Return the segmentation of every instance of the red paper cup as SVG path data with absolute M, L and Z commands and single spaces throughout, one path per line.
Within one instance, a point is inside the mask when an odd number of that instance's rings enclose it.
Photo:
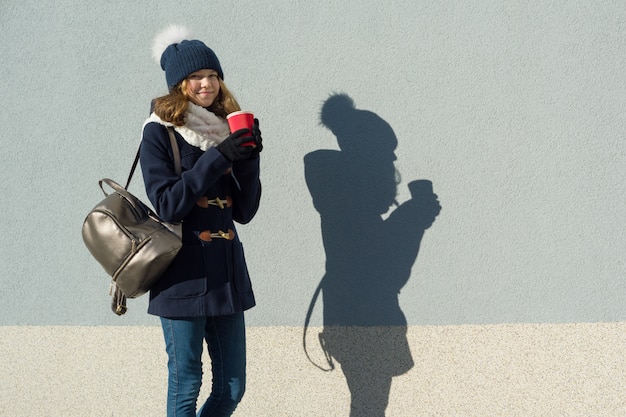
M 252 130 L 254 122 L 254 114 L 250 112 L 244 111 L 237 111 L 232 113 L 228 114 L 226 118 L 229 126 L 230 132 L 233 133 L 241 129 L 246 128 Z M 255 141 L 251 141 L 242 143 L 242 146 L 256 146 Z M 241 136 L 244 137 L 252 137 L 251 133 Z

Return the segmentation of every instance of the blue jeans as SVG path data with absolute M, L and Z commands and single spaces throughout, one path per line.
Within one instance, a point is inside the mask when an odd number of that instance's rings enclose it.
M 246 378 L 246 349 L 244 313 L 238 313 L 228 316 L 189 318 L 177 319 L 161 318 L 168 357 L 168 378 L 167 417 L 196 417 L 196 407 L 202 381 L 202 366 L 201 357 L 203 349 L 203 340 L 206 340 L 212 367 L 212 389 L 211 394 L 197 414 L 198 417 L 220 417 L 231 416 L 244 394 Z

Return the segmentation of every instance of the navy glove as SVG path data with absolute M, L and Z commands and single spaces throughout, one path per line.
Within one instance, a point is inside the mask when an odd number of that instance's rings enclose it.
M 221 143 L 216 146 L 216 149 L 227 159 L 231 162 L 236 162 L 250 158 L 250 157 L 253 152 L 254 148 L 250 146 L 240 146 L 244 143 L 250 141 L 250 137 L 242 137 L 242 135 L 249 134 L 250 130 L 245 128 L 236 131 L 224 139 Z
M 258 158 L 259 154 L 263 149 L 262 139 L 261 132 L 259 128 L 259 120 L 255 117 L 254 122 L 252 129 L 252 132 L 255 144 L 255 146 L 252 153 L 250 157 L 251 159 Z
M 259 128 L 259 121 L 256 117 L 254 120 L 254 124 L 252 129 L 252 133 L 255 140 L 256 147 L 255 151 L 257 152 L 255 153 L 260 153 L 263 149 L 262 139 L 261 132 Z

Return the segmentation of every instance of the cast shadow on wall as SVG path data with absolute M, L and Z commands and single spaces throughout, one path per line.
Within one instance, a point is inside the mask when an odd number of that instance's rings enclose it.
M 392 378 L 408 371 L 414 365 L 406 336 L 407 322 L 399 304 L 398 293 L 408 281 L 425 231 L 432 225 L 441 208 L 429 180 L 412 181 L 408 185 L 412 198 L 401 205 L 397 204 L 396 197 L 399 175 L 394 165 L 397 139 L 390 125 L 373 112 L 356 108 L 351 98 L 344 94 L 336 94 L 329 97 L 321 107 L 321 122 L 336 135 L 340 150 L 315 150 L 304 157 L 305 176 L 315 209 L 319 212 L 326 259 L 326 272 L 312 298 L 305 320 L 303 345 L 307 352 L 307 327 L 319 294 L 323 311 L 323 331 L 318 337 L 327 360 L 327 365 L 314 364 L 325 370 L 334 370 L 334 361 L 339 362 L 351 394 L 351 417 L 384 416 L 388 401 Z

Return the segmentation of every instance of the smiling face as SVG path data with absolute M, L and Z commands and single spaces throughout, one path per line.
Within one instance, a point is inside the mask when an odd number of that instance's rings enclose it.
M 204 107 L 208 107 L 212 105 L 220 91 L 219 77 L 217 71 L 210 69 L 203 69 L 190 74 L 187 78 L 187 93 L 190 101 L 199 106 Z

